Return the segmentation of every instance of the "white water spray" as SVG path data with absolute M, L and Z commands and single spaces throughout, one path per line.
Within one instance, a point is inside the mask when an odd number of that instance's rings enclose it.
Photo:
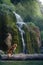
M 23 24 L 24 25 L 26 24 L 24 23 L 22 18 L 21 17 L 21 16 L 14 12 L 13 13 L 15 14 L 17 21 L 17 27 L 19 30 L 21 35 L 23 47 L 23 53 L 25 53 L 25 41 L 23 36 L 25 33 L 23 29 L 22 28 Z

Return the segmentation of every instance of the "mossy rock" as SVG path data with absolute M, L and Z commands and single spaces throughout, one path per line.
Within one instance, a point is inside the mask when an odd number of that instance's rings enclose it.
M 29 54 L 38 53 L 40 53 L 40 43 L 41 45 L 40 40 L 40 31 L 38 27 L 34 25 L 32 24 L 34 23 L 29 23 L 29 25 L 28 23 L 26 27 L 24 24 L 23 29 L 25 31 L 25 35 L 24 40 L 25 38 L 26 48 L 27 50 L 25 51 Z M 37 41 L 37 39 L 38 39 L 38 40 Z M 38 41 L 39 41 L 39 42 L 38 43 Z
M 23 48 L 21 36 L 16 24 L 17 20 L 16 22 L 16 17 L 14 13 L 13 15 L 13 10 L 11 9 L 12 8 L 5 4 L 0 4 L 0 49 L 2 49 L 5 53 L 7 51 L 8 47 L 5 43 L 4 40 L 6 39 L 7 35 L 6 35 L 8 32 L 11 33 L 12 37 L 12 44 L 10 45 L 17 44 L 17 49 L 13 52 L 15 53 L 19 53 L 23 52 Z M 35 27 L 38 28 L 35 26 L 33 26 L 29 24 L 28 26 L 27 24 L 28 28 L 24 25 L 23 26 L 23 30 L 25 31 L 24 40 L 25 38 L 26 48 L 26 53 L 30 54 L 31 52 L 31 54 L 34 53 L 39 53 L 39 49 L 37 39 L 36 40 L 37 36 L 37 33 L 34 29 Z M 30 29 L 30 30 L 29 31 L 29 29 Z M 38 30 L 39 29 L 37 29 L 37 30 Z M 39 32 L 40 32 L 40 31 L 39 30 Z M 40 37 L 40 34 L 39 35 Z M 39 40 L 39 37 L 38 38 Z
M 8 50 L 7 49 L 7 47 L 5 43 L 4 42 L 5 38 L 6 40 L 7 35 L 6 35 L 8 32 L 12 34 L 12 39 L 13 37 L 12 44 L 18 44 L 18 30 L 16 24 L 16 18 L 14 14 L 13 13 L 13 12 L 9 6 L 5 4 L 0 4 L 0 49 L 2 49 L 4 51 Z

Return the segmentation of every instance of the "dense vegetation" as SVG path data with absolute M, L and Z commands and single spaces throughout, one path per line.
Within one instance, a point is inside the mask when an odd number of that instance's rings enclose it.
M 41 38 L 42 44 L 43 46 L 43 5 L 40 4 L 39 0 L 18 0 L 14 1 L 16 0 L 12 0 L 10 1 L 14 4 L 16 12 L 20 14 L 26 23 L 27 22 L 32 22 L 36 24 L 40 29 L 41 33 Z
M 26 49 L 28 49 L 26 50 L 27 53 L 39 53 L 40 51 L 39 48 L 41 43 L 39 43 L 40 42 L 40 31 L 41 31 L 41 37 L 43 42 L 43 17 L 42 17 L 43 15 L 42 15 L 41 9 L 38 0 L 0 0 L 0 32 L 4 34 L 1 35 L 0 40 L 1 42 L 0 43 L 1 45 L 3 45 L 3 42 L 5 39 L 6 38 L 6 35 L 5 34 L 7 34 L 8 32 L 12 34 L 12 38 L 14 39 L 12 40 L 12 44 L 14 44 L 14 43 L 18 45 L 16 50 L 15 53 L 19 53 L 22 52 L 23 48 L 22 48 L 23 46 L 22 46 L 21 36 L 18 29 L 17 29 L 16 24 L 17 21 L 16 21 L 16 18 L 15 15 L 13 14 L 13 11 L 17 12 L 18 14 L 20 14 L 23 19 L 25 23 L 26 22 L 26 24 L 27 24 L 28 28 L 24 25 L 23 28 L 26 34 L 24 37 L 25 38 L 25 42 L 26 42 Z M 5 37 L 4 39 L 3 37 Z M 4 49 L 6 46 L 5 46 Z M 5 49 L 4 50 L 6 51 Z M 37 27 L 37 26 L 39 26 Z M 31 29 L 29 30 L 29 29 Z M 41 30 L 39 31 L 39 30 Z M 2 37 L 2 38 L 1 37 Z M 2 44 L 1 43 L 2 43 Z M 38 43 L 39 43 L 39 44 Z M 1 47 L 1 46 L 0 46 Z

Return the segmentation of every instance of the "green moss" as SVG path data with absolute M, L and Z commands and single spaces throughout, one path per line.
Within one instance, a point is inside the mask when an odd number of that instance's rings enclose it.
M 2 43 L 3 46 L 5 44 L 3 43 L 5 35 L 4 38 L 2 35 L 1 37 L 1 34 L 5 34 L 4 35 L 8 32 L 10 32 L 10 34 L 12 30 L 12 35 L 13 40 L 12 41 L 12 45 L 15 44 L 17 44 L 17 49 L 13 52 L 16 53 L 21 53 L 23 51 L 23 47 L 22 42 L 21 35 L 17 27 L 16 22 L 16 18 L 14 14 L 13 15 L 13 11 L 9 6 L 2 4 L 0 4 L 0 34 L 1 32 L 0 36 L 0 48 Z M 26 52 L 30 54 L 31 52 L 31 54 L 34 53 L 39 53 L 39 50 L 37 40 L 37 33 L 35 29 L 36 28 L 37 30 L 37 26 L 36 26 L 32 23 L 28 24 L 30 25 L 26 25 L 29 27 L 27 27 L 24 25 L 22 29 L 25 31 L 24 39 L 25 39 L 26 48 Z M 5 52 L 7 48 L 6 49 L 6 45 L 3 49 Z M 11 29 L 11 30 L 10 31 L 10 29 Z
M 29 23 L 29 25 L 26 26 L 24 24 L 23 29 L 25 31 L 25 38 L 24 38 L 26 40 L 26 48 L 27 48 L 27 53 L 29 53 L 29 54 L 33 54 L 33 53 L 40 53 L 40 50 L 39 51 L 38 42 L 37 42 L 37 31 L 36 30 L 38 29 L 37 26 L 35 26 L 34 24 L 31 24 Z M 35 28 L 35 29 L 34 29 Z M 39 37 L 38 37 L 39 38 Z M 26 38 L 26 39 L 25 38 Z
M 18 44 L 18 32 L 16 24 L 16 18 L 14 14 L 13 15 L 13 10 L 12 12 L 10 8 L 10 11 L 9 9 L 6 4 L 6 6 L 3 6 L 3 3 L 0 7 L 0 33 L 1 33 L 3 34 L 1 35 L 0 36 L 1 36 L 0 39 L 0 48 L 2 44 L 3 45 L 4 45 L 4 41 L 5 39 L 4 38 L 6 37 L 2 38 L 4 37 L 2 35 L 6 36 L 4 35 L 8 34 L 6 33 L 8 32 L 12 33 L 12 39 L 13 37 L 12 44 Z M 2 49 L 5 51 L 6 49 L 6 47 Z M 11 29 L 11 30 L 10 31 L 10 29 Z M 4 46 L 2 46 L 2 47 L 3 47 Z

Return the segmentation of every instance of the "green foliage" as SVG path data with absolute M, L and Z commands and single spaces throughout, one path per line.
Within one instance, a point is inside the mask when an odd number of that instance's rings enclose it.
M 3 0 L 0 0 L 1 5 L 3 2 Z
M 25 22 L 31 22 L 31 21 L 35 23 L 36 25 L 40 27 L 41 31 L 43 28 L 42 22 L 43 24 L 42 20 L 43 22 L 43 16 L 42 15 L 40 6 L 41 6 L 38 1 L 39 0 L 2 0 L 2 2 L 8 4 L 10 6 L 12 6 L 11 10 L 13 7 L 13 11 L 14 10 L 19 14 L 21 15 Z M 10 2 L 13 1 L 14 5 Z M 17 3 L 16 5 L 14 4 Z M 41 24 L 40 25 L 40 23 L 41 23 Z
M 3 6 L 4 4 L 1 5 L 0 3 L 1 7 L 0 5 L 0 34 L 1 32 L 0 37 L 0 48 L 5 51 L 7 50 L 7 47 L 4 41 L 5 40 L 7 36 L 6 36 L 8 32 L 12 34 L 12 39 L 13 37 L 12 44 L 15 44 L 13 43 L 17 44 L 18 43 L 17 36 L 17 31 L 16 22 L 16 18 L 11 9 L 8 9 L 10 8 L 6 6 L 8 5 Z M 5 45 L 4 46 L 4 44 L 5 44 Z M 6 49 L 5 50 L 5 48 L 6 48 Z
M 26 23 L 27 22 L 30 21 L 28 22 L 33 21 L 34 21 L 36 17 L 41 17 L 42 16 L 41 13 L 39 5 L 37 1 L 33 0 L 28 0 L 30 1 L 22 2 L 21 4 L 21 2 L 16 5 L 15 4 L 16 10 L 16 12 L 20 14 Z
M 41 37 L 43 41 L 43 31 L 41 31 Z
M 41 37 L 42 47 L 43 45 L 43 31 L 41 31 Z
M 38 2 L 36 0 L 15 0 L 16 5 L 14 5 L 10 2 L 10 0 L 3 0 L 4 1 L 0 0 L 0 2 L 1 4 L 0 4 L 0 32 L 4 34 L 4 36 L 7 36 L 5 35 L 8 32 L 12 33 L 12 38 L 14 39 L 12 40 L 12 44 L 17 44 L 17 48 L 16 51 L 14 53 L 19 53 L 22 52 L 23 49 L 23 46 L 22 46 L 22 40 L 21 40 L 21 36 L 17 28 L 17 26 L 16 26 L 16 18 L 15 15 L 13 14 L 13 10 L 15 10 L 16 12 L 19 13 L 22 17 L 24 19 L 25 22 L 30 22 L 29 24 L 27 24 L 28 25 L 28 28 L 24 26 L 23 28 L 25 32 L 24 38 L 26 43 L 26 48 L 27 50 L 26 51 L 27 53 L 31 53 L 31 54 L 36 52 L 36 53 L 39 53 L 39 47 L 38 47 L 38 42 L 37 42 L 37 33 L 36 30 L 33 29 L 37 29 L 38 31 L 37 26 L 35 26 L 35 24 L 37 25 L 37 21 L 39 25 L 38 26 L 40 26 L 41 24 L 39 23 L 39 21 L 42 22 L 39 20 L 39 17 L 41 20 L 42 16 Z M 4 41 L 4 38 L 1 38 L 1 37 L 4 37 L 2 36 L 0 37 L 0 44 L 4 45 L 3 41 Z M 4 3 L 2 4 L 1 1 Z M 31 23 L 34 22 L 35 24 Z M 4 50 L 6 49 L 4 48 Z M 33 21 L 31 22 L 31 21 Z M 29 30 L 29 29 L 31 29 Z M 5 46 L 5 47 L 7 47 Z M 43 24 L 42 24 L 43 25 Z M 42 27 L 41 27 L 42 28 Z M 26 39 L 25 38 L 26 38 Z M 1 47 L 1 46 L 0 47 Z
M 40 53 L 39 47 L 37 39 L 37 33 L 38 35 L 40 34 L 36 32 L 38 31 L 36 30 L 39 30 L 37 26 L 35 26 L 35 24 L 31 22 L 27 24 L 29 25 L 25 26 L 24 24 L 23 28 L 25 32 L 25 36 L 26 40 L 25 38 L 26 42 L 25 40 L 26 44 L 26 47 L 27 51 L 26 49 L 27 53 L 31 54 L 34 53 Z M 39 40 L 39 37 L 38 38 Z

